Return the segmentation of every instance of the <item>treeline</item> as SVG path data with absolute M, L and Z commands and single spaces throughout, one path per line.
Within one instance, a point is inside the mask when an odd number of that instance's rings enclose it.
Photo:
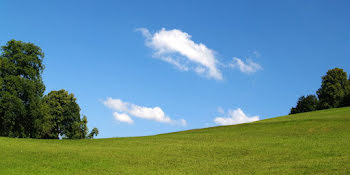
M 341 107 L 350 106 L 350 76 L 348 79 L 347 73 L 343 69 L 335 68 L 328 71 L 322 78 L 322 82 L 321 86 L 316 93 L 318 95 L 309 95 L 300 97 L 297 103 L 296 107 L 291 108 L 290 114 L 293 114 L 318 110 Z
M 77 139 L 92 138 L 98 134 L 98 129 L 95 128 L 88 134 L 87 121 L 86 116 L 81 117 L 80 108 L 73 94 L 71 94 L 64 90 L 52 91 L 44 96 L 45 86 L 41 78 L 44 68 L 43 62 L 44 54 L 40 48 L 33 44 L 14 40 L 10 40 L 6 45 L 1 47 L 0 62 L 0 136 L 27 138 L 58 139 L 60 138 Z

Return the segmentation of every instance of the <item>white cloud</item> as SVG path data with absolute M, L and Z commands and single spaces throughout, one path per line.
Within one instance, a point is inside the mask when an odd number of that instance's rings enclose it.
M 146 119 L 154 120 L 159 122 L 170 123 L 171 121 L 171 119 L 167 116 L 165 114 L 161 108 L 159 107 L 150 108 L 146 107 L 139 106 L 132 104 L 129 110 L 127 111 L 130 115 L 141 118 Z
M 246 73 L 255 73 L 257 71 L 262 69 L 262 67 L 258 64 L 249 59 L 246 62 L 246 63 L 240 59 L 236 57 L 234 57 L 232 63 L 229 64 L 230 67 L 235 68 L 239 68 L 241 72 Z
M 151 34 L 148 29 L 144 28 L 140 28 L 136 31 L 140 31 L 146 39 L 146 45 L 154 50 L 154 57 L 162 58 L 162 60 L 174 65 L 178 68 L 184 71 L 193 70 L 200 75 L 204 75 L 208 77 L 220 80 L 222 79 L 222 75 L 220 71 L 217 66 L 219 62 L 218 61 L 215 56 L 214 51 L 208 48 L 202 43 L 196 43 L 191 40 L 191 35 L 182 31 L 177 29 L 167 30 L 163 28 L 159 31 Z
M 237 110 L 229 110 L 228 113 L 228 117 L 216 117 L 214 120 L 215 123 L 219 125 L 231 125 L 235 124 L 246 123 L 250 122 L 257 121 L 259 120 L 259 116 L 255 116 L 249 117 L 239 108 L 235 109 Z
M 121 122 L 123 122 L 131 124 L 134 122 L 127 114 L 123 113 L 114 112 L 113 115 L 115 119 Z
M 189 67 L 186 65 L 182 64 L 180 60 L 178 58 L 177 60 L 170 57 L 166 57 L 167 56 L 160 58 L 164 61 L 174 65 L 174 66 L 183 71 L 189 71 Z
M 105 106 L 106 106 L 112 109 L 119 111 L 127 111 L 128 109 L 128 104 L 119 99 L 117 99 L 107 98 L 107 100 L 103 102 Z
M 131 117 L 130 116 L 136 117 L 144 119 L 153 120 L 159 122 L 173 124 L 177 124 L 182 126 L 186 126 L 187 122 L 183 119 L 177 120 L 173 120 L 165 114 L 163 110 L 159 107 L 145 107 L 126 102 L 124 102 L 120 99 L 114 99 L 109 97 L 108 99 L 103 102 L 105 106 L 116 111 L 118 111 L 113 113 L 113 114 L 116 120 L 121 121 L 119 122 L 133 123 L 133 121 Z

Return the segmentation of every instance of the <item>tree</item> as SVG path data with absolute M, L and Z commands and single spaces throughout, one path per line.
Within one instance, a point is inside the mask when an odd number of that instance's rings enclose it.
M 80 118 L 80 108 L 73 94 L 69 94 L 66 90 L 54 91 L 43 97 L 45 89 L 41 75 L 44 69 L 43 60 L 44 54 L 39 47 L 31 43 L 26 43 L 21 41 L 11 40 L 6 45 L 1 47 L 0 62 L 0 136 L 40 138 L 52 139 L 56 139 L 60 137 L 76 139 L 82 139 L 88 137 L 87 117 Z
M 48 133 L 52 134 L 55 138 L 59 138 L 59 136 L 66 138 L 82 138 L 81 133 L 80 126 L 81 122 L 80 115 L 80 108 L 76 101 L 74 94 L 70 94 L 66 91 L 62 89 L 58 91 L 52 91 L 43 98 L 44 103 L 48 106 L 48 112 L 43 122 L 46 122 L 47 125 L 50 126 L 50 130 Z
M 93 128 L 92 130 L 87 137 L 88 139 L 92 139 L 93 137 L 98 135 L 99 133 L 98 129 L 97 128 Z
M 344 98 L 342 105 L 342 106 L 346 107 L 344 106 L 350 106 L 350 94 L 345 97 Z
M 88 129 L 87 125 L 88 121 L 86 116 L 84 114 L 83 118 L 80 123 L 81 137 L 83 139 L 85 139 L 88 134 Z
M 344 97 L 342 104 L 342 106 L 350 106 L 350 92 L 348 95 Z M 349 81 L 348 79 L 349 82 L 349 86 L 350 84 L 350 77 L 349 75 Z
M 0 133 L 1 136 L 20 137 L 37 137 L 37 131 L 34 123 L 41 117 L 40 114 L 41 98 L 45 90 L 45 87 L 42 80 L 41 75 L 44 69 L 43 60 L 44 54 L 39 47 L 31 43 L 26 43 L 21 41 L 9 40 L 6 45 L 1 47 L 2 52 L 0 56 Z
M 80 106 L 76 103 L 76 99 L 73 94 L 71 94 L 66 91 L 62 89 L 58 91 L 52 91 L 44 97 L 44 104 L 42 108 L 42 111 L 48 110 L 44 113 L 45 117 L 43 119 L 41 123 L 41 137 L 46 138 L 57 138 L 61 137 L 71 139 L 83 139 L 92 137 L 98 134 L 97 128 L 94 128 L 88 136 L 88 129 L 87 125 L 88 121 L 85 115 L 80 119 Z
M 53 123 L 54 119 L 54 117 L 50 112 L 51 110 L 49 105 L 43 100 L 42 104 L 41 105 L 41 114 L 39 115 L 43 116 L 38 120 L 37 119 L 35 127 L 36 126 L 38 133 L 37 138 L 48 139 L 59 139 L 58 134 L 59 133 L 55 132 L 55 124 Z
M 329 70 L 326 75 L 322 77 L 322 84 L 320 89 L 318 89 L 317 93 L 319 100 L 319 109 L 335 108 L 340 107 L 343 105 L 344 98 L 350 94 L 350 83 L 347 77 L 347 73 L 343 71 L 344 70 L 339 68 L 335 68 L 330 70 Z
M 295 108 L 293 107 L 290 112 L 290 114 L 294 114 L 299 113 L 312 111 L 317 110 L 318 104 L 318 100 L 316 96 L 314 95 L 308 95 L 307 97 L 303 96 L 299 98 L 297 104 Z

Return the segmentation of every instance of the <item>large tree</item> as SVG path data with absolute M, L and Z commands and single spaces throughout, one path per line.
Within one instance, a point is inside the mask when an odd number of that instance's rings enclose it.
M 299 113 L 312 111 L 317 110 L 318 104 L 318 100 L 316 96 L 314 95 L 309 95 L 305 97 L 305 96 L 300 97 L 295 108 L 293 107 L 290 112 L 290 114 L 294 114 Z
M 40 114 L 41 98 L 45 90 L 45 87 L 42 80 L 41 75 L 44 69 L 43 60 L 44 54 L 39 47 L 31 43 L 26 43 L 21 41 L 9 40 L 6 45 L 1 47 L 2 52 L 0 56 L 0 131 L 0 135 L 14 137 L 37 137 L 37 131 L 34 123 L 41 117 Z
M 346 96 L 345 96 L 341 105 L 344 106 L 350 106 L 350 93 Z M 350 84 L 350 77 L 349 75 L 349 81 L 348 79 L 349 82 L 349 86 Z
M 11 40 L 6 45 L 1 47 L 0 62 L 0 136 L 56 139 L 60 137 L 78 139 L 89 138 L 92 134 L 88 135 L 87 120 L 86 116 L 80 119 L 80 108 L 73 94 L 69 94 L 66 90 L 54 91 L 43 97 L 45 89 L 41 75 L 44 69 L 43 60 L 44 54 L 39 47 L 31 43 L 26 43 L 21 41 Z M 99 132 L 94 128 L 92 136 Z
M 335 108 L 340 107 L 342 106 L 344 99 L 344 97 L 348 96 L 350 93 L 350 83 L 347 77 L 347 73 L 342 69 L 338 68 L 334 68 L 334 69 L 329 70 L 326 75 L 322 77 L 322 83 L 321 87 L 317 92 L 317 93 L 319 100 L 319 109 Z

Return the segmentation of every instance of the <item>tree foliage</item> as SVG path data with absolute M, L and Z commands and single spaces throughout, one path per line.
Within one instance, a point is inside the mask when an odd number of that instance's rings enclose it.
M 350 106 L 350 76 L 348 80 L 347 73 L 343 69 L 335 68 L 328 71 L 322 78 L 322 82 L 321 87 L 317 90 L 318 99 L 315 95 L 310 95 L 306 97 L 303 96 L 299 98 L 298 102 L 296 107 L 291 108 L 290 114 L 294 114 L 297 113 L 310 111 L 323 109 L 343 107 L 346 106 Z
M 69 94 L 66 90 L 60 90 L 58 91 L 52 91 L 43 98 L 43 102 L 48 106 L 45 121 L 50 128 L 47 130 L 45 130 L 49 132 L 43 132 L 42 135 L 49 138 L 51 134 L 53 138 L 58 138 L 59 136 L 67 138 L 82 138 L 80 129 L 80 125 L 82 122 L 80 118 L 80 106 L 76 103 L 76 99 L 73 94 Z M 87 119 L 86 122 L 87 124 Z
M 14 137 L 36 137 L 37 132 L 35 127 L 35 121 L 41 117 L 40 113 L 41 99 L 45 90 L 45 87 L 42 80 L 41 75 L 44 69 L 43 60 L 44 54 L 40 48 L 31 43 L 25 43 L 20 41 L 12 40 L 2 47 L 2 52 L 0 58 L 0 85 L 1 83 L 0 92 L 0 135 Z
M 0 136 L 40 138 L 52 139 L 56 139 L 61 137 L 73 139 L 80 139 L 88 137 L 87 117 L 80 118 L 80 107 L 76 102 L 76 98 L 71 94 L 64 90 L 50 92 L 48 95 L 44 96 L 45 87 L 41 75 L 44 69 L 43 60 L 44 54 L 39 47 L 31 43 L 26 43 L 21 41 L 11 40 L 5 45 L 1 47 L 0 62 Z
M 341 105 L 344 106 L 350 106 L 350 93 L 346 96 L 345 96 Z M 349 81 L 348 79 L 349 82 L 349 86 L 350 84 L 350 77 L 349 75 Z
M 350 85 L 349 81 L 347 77 L 347 73 L 342 69 L 338 68 L 334 68 L 334 69 L 329 70 L 326 75 L 322 77 L 322 82 L 321 87 L 317 92 L 318 97 L 320 101 L 319 105 L 319 109 L 335 108 L 343 106 L 344 98 L 348 96 L 350 93 Z
M 290 112 L 290 114 L 294 114 L 299 113 L 312 111 L 317 110 L 318 104 L 318 100 L 316 96 L 314 95 L 309 95 L 305 97 L 305 96 L 300 97 L 295 108 L 293 107 Z
M 99 133 L 98 129 L 97 128 L 93 128 L 91 132 L 88 134 L 87 138 L 92 139 L 93 137 L 98 135 Z

